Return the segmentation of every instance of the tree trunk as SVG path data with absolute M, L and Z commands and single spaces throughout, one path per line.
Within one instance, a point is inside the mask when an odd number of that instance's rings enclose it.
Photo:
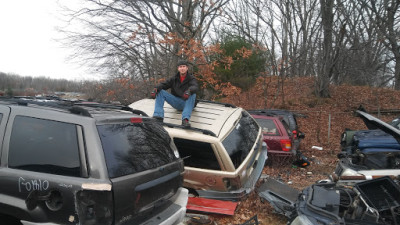
M 322 64 L 318 75 L 317 84 L 317 96 L 324 98 L 330 97 L 329 84 L 332 71 L 332 39 L 333 17 L 333 0 L 320 0 L 321 8 L 321 16 L 324 35 L 323 44 L 323 53 Z
M 381 2 L 375 1 L 366 1 L 371 4 L 370 8 L 377 19 L 374 22 L 378 28 L 382 36 L 385 39 L 383 43 L 392 53 L 394 58 L 395 66 L 394 77 L 395 89 L 400 91 L 400 46 L 398 40 L 398 29 L 395 28 L 398 26 L 398 14 L 400 6 L 399 0 L 389 0 Z M 384 12 L 380 11 L 383 6 Z
M 399 56 L 394 60 L 396 60 L 395 69 L 395 90 L 400 90 L 400 53 Z
M 386 8 L 387 10 L 388 17 L 386 21 L 387 21 L 387 26 L 388 34 L 387 38 L 392 51 L 394 56 L 395 65 L 394 78 L 395 86 L 395 90 L 400 90 L 400 46 L 398 40 L 398 33 L 395 29 L 396 25 L 395 18 L 396 20 L 396 11 L 397 13 L 400 7 L 400 4 L 398 0 L 392 0 L 390 6 Z

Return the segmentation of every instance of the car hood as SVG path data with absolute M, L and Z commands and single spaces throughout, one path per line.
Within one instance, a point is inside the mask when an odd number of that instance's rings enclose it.
M 399 144 L 400 142 L 400 130 L 397 129 L 385 122 L 363 111 L 359 110 L 356 111 L 356 112 L 359 117 L 361 117 L 363 121 L 369 129 L 379 129 L 383 131 L 388 134 L 392 135 Z

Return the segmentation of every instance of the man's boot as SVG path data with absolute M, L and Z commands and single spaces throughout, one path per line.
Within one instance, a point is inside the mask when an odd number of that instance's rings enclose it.
M 182 122 L 182 126 L 185 128 L 190 128 L 191 127 L 190 123 L 188 119 L 183 119 Z

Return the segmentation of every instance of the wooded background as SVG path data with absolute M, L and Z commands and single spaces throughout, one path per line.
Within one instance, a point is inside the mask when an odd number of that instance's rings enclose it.
M 314 94 L 320 97 L 330 97 L 329 84 L 362 85 L 380 87 L 389 87 L 400 91 L 400 1 L 395 0 L 215 0 L 82 0 L 81 8 L 64 10 L 67 25 L 59 29 L 67 36 L 62 41 L 67 46 L 73 46 L 77 52 L 70 57 L 77 61 L 91 67 L 93 71 L 101 71 L 108 74 L 107 79 L 95 83 L 89 91 L 90 97 L 106 100 L 116 100 L 127 103 L 146 97 L 156 83 L 176 73 L 176 64 L 179 59 L 186 59 L 191 62 L 191 70 L 199 80 L 202 86 L 200 97 L 208 99 L 216 99 L 227 96 L 235 95 L 254 87 L 257 83 L 266 89 L 268 85 L 256 81 L 261 77 L 266 81 L 268 77 L 275 76 L 281 80 L 281 91 L 277 91 L 277 95 L 283 93 L 285 79 L 293 77 L 315 77 Z
M 398 0 L 223 0 L 216 1 L 204 0 L 82 0 L 81 9 L 66 9 L 65 14 L 68 25 L 61 30 L 68 36 L 63 41 L 68 46 L 75 46 L 76 52 L 72 57 L 79 63 L 84 63 L 96 71 L 106 72 L 109 76 L 105 80 L 76 82 L 41 78 L 23 77 L 0 73 L 0 90 L 13 94 L 18 90 L 20 95 L 32 92 L 43 93 L 50 91 L 83 91 L 93 100 L 114 101 L 129 104 L 136 100 L 147 97 L 156 83 L 176 73 L 176 60 L 183 58 L 191 62 L 191 69 L 202 85 L 200 98 L 222 100 L 248 109 L 261 108 L 285 108 L 308 116 L 299 119 L 301 129 L 306 135 L 301 147 L 305 155 L 313 160 L 311 166 L 304 170 L 290 166 L 283 168 L 265 167 L 263 173 L 292 182 L 294 187 L 300 190 L 331 173 L 337 162 L 336 154 L 340 152 L 340 135 L 345 128 L 364 129 L 360 118 L 355 118 L 352 113 L 360 104 L 368 110 L 397 109 L 400 93 L 389 89 L 400 90 L 400 13 Z M 249 198 L 239 204 L 235 216 L 219 218 L 222 224 L 241 224 L 257 213 L 262 224 L 285 224 L 286 220 L 273 214 L 272 206 L 261 202 L 255 192 Z M 323 147 L 324 151 L 315 151 L 310 148 L 315 145 Z M 332 114 L 332 128 L 327 124 Z M 85 29 L 75 30 L 77 24 Z

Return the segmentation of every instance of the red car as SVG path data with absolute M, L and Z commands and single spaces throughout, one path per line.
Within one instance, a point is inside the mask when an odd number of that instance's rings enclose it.
M 258 123 L 262 128 L 264 142 L 268 145 L 268 153 L 276 155 L 288 156 L 292 155 L 296 155 L 296 150 L 292 149 L 293 143 L 293 135 L 285 121 L 281 118 L 283 117 L 273 116 L 256 115 L 252 114 L 253 118 L 255 118 Z

